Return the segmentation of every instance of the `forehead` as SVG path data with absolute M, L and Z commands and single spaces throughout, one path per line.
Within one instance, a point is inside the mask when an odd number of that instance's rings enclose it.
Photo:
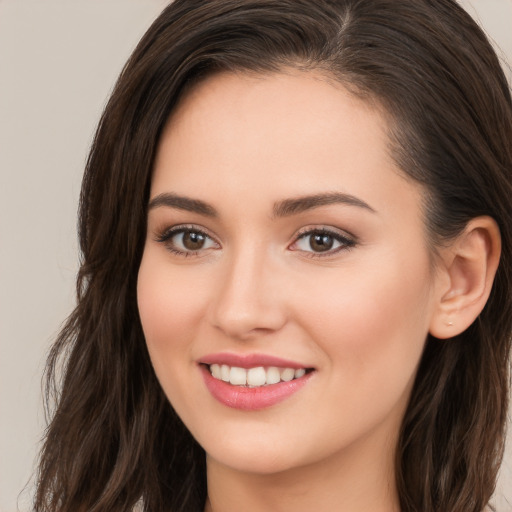
M 270 203 L 287 197 L 334 190 L 359 196 L 367 202 L 389 203 L 385 208 L 393 208 L 396 196 L 405 193 L 418 192 L 419 188 L 405 181 L 391 156 L 385 116 L 375 103 L 364 101 L 321 72 L 290 71 L 263 75 L 221 72 L 196 84 L 183 98 L 170 118 L 160 141 L 152 183 L 152 195 L 170 191 L 210 201 L 232 201 L 246 204 L 251 200 Z
M 299 134 L 300 125 L 296 126 L 294 131 L 299 135 L 313 135 L 312 128 L 322 126 L 335 120 L 335 115 L 342 112 L 342 118 L 338 118 L 338 128 L 357 117 L 362 121 L 370 121 L 375 126 L 374 135 L 384 135 L 387 129 L 386 113 L 377 101 L 368 95 L 363 98 L 362 94 L 351 92 L 331 75 L 320 71 L 303 71 L 292 68 L 285 68 L 277 73 L 235 72 L 222 71 L 207 77 L 187 89 L 168 120 L 166 132 L 182 124 L 201 126 L 208 119 L 205 115 L 214 116 L 216 123 L 229 119 L 229 125 L 236 131 L 235 117 L 242 124 L 250 116 L 255 128 L 265 128 L 264 132 L 254 130 L 253 135 L 264 135 L 274 129 L 284 128 L 288 133 L 291 129 L 290 122 L 297 121 L 308 121 L 307 130 Z M 312 125 L 313 118 L 317 121 Z

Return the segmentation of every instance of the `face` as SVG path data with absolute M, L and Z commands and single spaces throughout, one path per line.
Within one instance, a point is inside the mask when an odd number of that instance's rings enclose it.
M 151 186 L 147 237 L 138 279 L 138 305 L 149 352 L 159 381 L 172 405 L 212 461 L 234 469 L 267 474 L 363 454 L 370 460 L 384 456 L 382 446 L 389 447 L 386 457 L 390 458 L 434 310 L 435 282 L 426 241 L 420 188 L 402 177 L 390 155 L 385 121 L 380 112 L 318 74 L 297 72 L 261 76 L 221 73 L 197 85 L 181 102 L 162 134 Z

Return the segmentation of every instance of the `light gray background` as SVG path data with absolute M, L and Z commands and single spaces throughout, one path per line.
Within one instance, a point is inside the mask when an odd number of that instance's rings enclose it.
M 46 353 L 62 322 L 72 309 L 74 301 L 74 279 L 79 264 L 75 232 L 77 202 L 84 163 L 96 123 L 119 71 L 140 37 L 165 4 L 164 0 L 0 0 L 0 512 L 28 511 L 33 485 L 28 483 L 35 468 L 35 458 L 45 425 L 41 401 L 41 379 Z M 462 2 L 480 22 L 512 63 L 512 0 L 470 0 Z M 509 447 L 495 500 L 499 512 L 512 512 L 512 451 Z

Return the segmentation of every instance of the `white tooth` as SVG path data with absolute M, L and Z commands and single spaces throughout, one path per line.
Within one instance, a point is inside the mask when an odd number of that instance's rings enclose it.
M 229 382 L 233 385 L 246 385 L 247 381 L 247 372 L 245 369 L 237 367 L 231 367 L 229 378 Z
M 281 371 L 281 380 L 285 381 L 286 382 L 290 381 L 294 378 L 295 374 L 295 370 L 291 368 L 286 368 L 282 370 Z
M 306 371 L 306 370 L 302 368 L 300 369 L 295 370 L 294 376 L 295 378 L 299 378 L 305 375 Z
M 222 365 L 221 368 L 221 379 L 226 382 L 229 382 L 230 380 L 230 367 L 227 365 Z
M 221 379 L 221 370 L 220 365 L 216 364 L 212 364 L 211 366 L 210 364 L 210 370 L 213 377 L 217 379 Z
M 266 385 L 275 384 L 279 382 L 280 382 L 281 378 L 279 369 L 275 367 L 269 367 L 266 372 Z
M 266 382 L 266 373 L 264 367 L 257 367 L 247 370 L 247 384 L 250 386 L 263 386 Z

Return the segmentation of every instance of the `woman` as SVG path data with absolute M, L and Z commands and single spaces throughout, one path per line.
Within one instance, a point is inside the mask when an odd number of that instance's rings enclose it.
M 502 452 L 507 405 L 511 322 L 511 240 L 512 100 L 497 58 L 480 29 L 455 2 L 447 0 L 350 0 L 322 1 L 176 0 L 153 24 L 126 65 L 102 118 L 88 162 L 81 195 L 80 228 L 83 262 L 78 279 L 78 305 L 55 345 L 49 361 L 50 384 L 61 354 L 67 357 L 60 395 L 41 458 L 36 510 L 131 510 L 137 503 L 148 511 L 206 510 L 483 511 L 491 497 Z

